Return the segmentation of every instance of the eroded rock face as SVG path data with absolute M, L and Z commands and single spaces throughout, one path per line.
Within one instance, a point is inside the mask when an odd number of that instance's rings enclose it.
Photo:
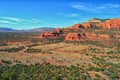
M 84 28 L 91 28 L 96 26 L 88 22 L 85 23 L 80 24 L 76 24 L 72 27 L 75 29 Z
M 65 40 L 68 41 L 79 41 L 92 40 L 93 41 L 105 39 L 110 39 L 110 36 L 108 35 L 95 34 L 91 34 L 85 33 L 87 34 L 83 33 L 70 33 L 66 35 Z
M 81 30 L 83 29 L 79 30 L 81 28 L 90 28 L 99 27 L 104 29 L 108 29 L 115 28 L 120 29 L 120 19 L 116 18 L 117 19 L 106 20 L 99 22 L 95 21 L 95 23 L 85 22 L 87 23 L 77 24 L 73 25 L 75 26 L 70 26 L 66 28 L 62 28 L 61 30 L 61 28 L 57 28 L 53 31 L 47 31 L 40 34 L 40 38 L 61 38 L 61 37 L 66 39 L 64 40 L 71 41 L 81 41 L 85 40 L 83 41 L 88 40 L 94 40 L 92 41 L 99 40 L 109 39 L 112 38 L 108 35 L 95 34 L 87 33 L 86 32 L 85 30 L 87 29 Z M 96 33 L 95 31 L 94 33 Z
M 46 38 L 57 38 L 61 37 L 62 33 L 62 29 L 61 28 L 57 28 L 53 31 L 47 31 L 43 32 L 40 34 L 40 38 L 43 38 L 41 39 Z
M 90 23 L 83 23 L 82 26 L 84 28 L 90 28 L 95 27 Z
M 75 29 L 78 29 L 82 27 L 82 25 L 80 24 L 76 24 L 72 27 Z
M 68 41 L 77 41 L 84 40 L 85 36 L 85 34 L 83 32 L 82 34 L 78 33 L 70 33 L 66 35 L 65 40 Z
M 101 24 L 102 28 L 107 29 L 115 28 L 120 29 L 120 19 L 116 18 L 117 19 L 108 20 Z
M 55 31 L 47 31 L 45 32 L 44 32 L 40 34 L 40 38 L 59 38 L 60 34 Z

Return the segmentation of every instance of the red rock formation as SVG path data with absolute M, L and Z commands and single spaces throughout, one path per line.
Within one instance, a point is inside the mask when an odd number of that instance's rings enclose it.
M 102 28 L 107 29 L 115 28 L 120 29 L 120 19 L 116 19 L 118 18 L 114 19 L 108 20 L 101 24 Z
M 57 33 L 60 33 L 61 32 L 61 28 L 57 28 L 55 29 Z
M 78 29 L 82 27 L 82 25 L 80 24 L 76 24 L 72 27 L 75 29 Z
M 48 31 L 44 32 L 40 34 L 40 38 L 59 38 L 60 36 L 60 34 L 55 31 Z
M 81 33 L 70 33 L 66 35 L 65 40 L 68 41 L 79 41 L 92 40 L 93 41 L 105 39 L 110 39 L 110 36 L 108 35 L 94 34 L 90 34 L 86 33 L 88 34 L 83 33 L 79 34 Z
M 76 24 L 72 27 L 75 29 L 84 28 L 91 28 L 95 26 L 95 25 L 92 24 L 88 22 L 80 24 Z
M 70 33 L 66 35 L 65 40 L 68 41 L 78 41 L 83 40 L 83 39 L 85 36 L 85 34 L 74 33 Z
M 87 28 L 100 27 L 105 29 L 109 29 L 114 28 L 120 29 L 120 19 L 112 19 L 110 20 L 102 21 L 99 23 L 93 23 L 95 24 L 88 22 L 80 24 L 75 24 L 72 28 L 71 26 L 67 28 L 61 28 L 63 29 L 57 28 L 53 31 L 50 31 L 44 32 L 40 34 L 40 38 L 56 38 L 65 37 L 65 40 L 70 41 L 74 41 L 89 40 L 94 40 L 92 41 L 97 40 L 109 39 L 112 38 L 108 35 L 94 34 L 85 33 L 87 32 L 85 30 L 87 29 L 78 31 L 78 29 L 83 28 Z M 76 32 L 76 33 L 70 33 L 71 32 Z M 80 32 L 82 33 L 77 33 L 78 32 Z
M 39 37 L 42 38 L 57 38 L 61 37 L 62 33 L 62 29 L 61 28 L 57 28 L 53 31 L 46 31 L 41 33 Z
M 97 34 L 86 34 L 88 40 L 92 40 L 93 41 L 105 39 L 110 39 L 110 36 L 109 35 Z
M 88 22 L 89 23 L 84 23 L 83 22 L 82 27 L 87 28 L 92 28 L 94 26 L 92 24 Z

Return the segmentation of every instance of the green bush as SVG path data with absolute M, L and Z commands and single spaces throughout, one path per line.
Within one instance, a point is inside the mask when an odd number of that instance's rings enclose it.
M 41 49 L 39 49 L 29 48 L 24 52 L 31 53 L 37 53 L 41 52 Z
M 13 52 L 19 52 L 19 51 L 24 49 L 26 47 L 22 46 L 21 47 L 15 48 L 16 47 L 12 48 L 4 49 L 0 49 L 0 51 Z

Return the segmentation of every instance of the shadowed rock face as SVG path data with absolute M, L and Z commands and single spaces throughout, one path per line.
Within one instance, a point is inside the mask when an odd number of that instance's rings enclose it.
M 120 19 L 116 19 L 118 18 L 114 19 L 108 20 L 101 24 L 102 28 L 107 29 L 115 28 L 120 29 Z
M 79 33 L 70 33 L 66 35 L 65 40 L 68 41 L 81 41 L 90 40 L 94 41 L 99 40 L 97 41 L 104 39 L 110 39 L 110 36 L 108 35 L 95 34 L 91 34 Z

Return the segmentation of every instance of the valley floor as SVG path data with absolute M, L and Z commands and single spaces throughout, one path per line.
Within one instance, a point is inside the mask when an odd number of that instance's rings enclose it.
M 77 66 L 77 67 L 81 68 L 87 72 L 92 79 L 96 79 L 100 77 L 101 77 L 106 80 L 113 79 L 117 80 L 120 79 L 120 53 L 116 51 L 116 48 L 103 47 L 94 45 L 73 43 L 69 43 L 61 42 L 62 43 L 44 44 L 40 43 L 36 44 L 25 44 L 27 45 L 20 43 L 16 43 L 6 46 L 4 46 L 0 47 L 0 64 L 4 65 L 8 64 L 10 65 L 21 64 L 28 65 L 32 64 L 41 63 L 39 64 L 49 63 L 53 65 L 60 66 L 66 66 L 71 67 L 71 65 Z

